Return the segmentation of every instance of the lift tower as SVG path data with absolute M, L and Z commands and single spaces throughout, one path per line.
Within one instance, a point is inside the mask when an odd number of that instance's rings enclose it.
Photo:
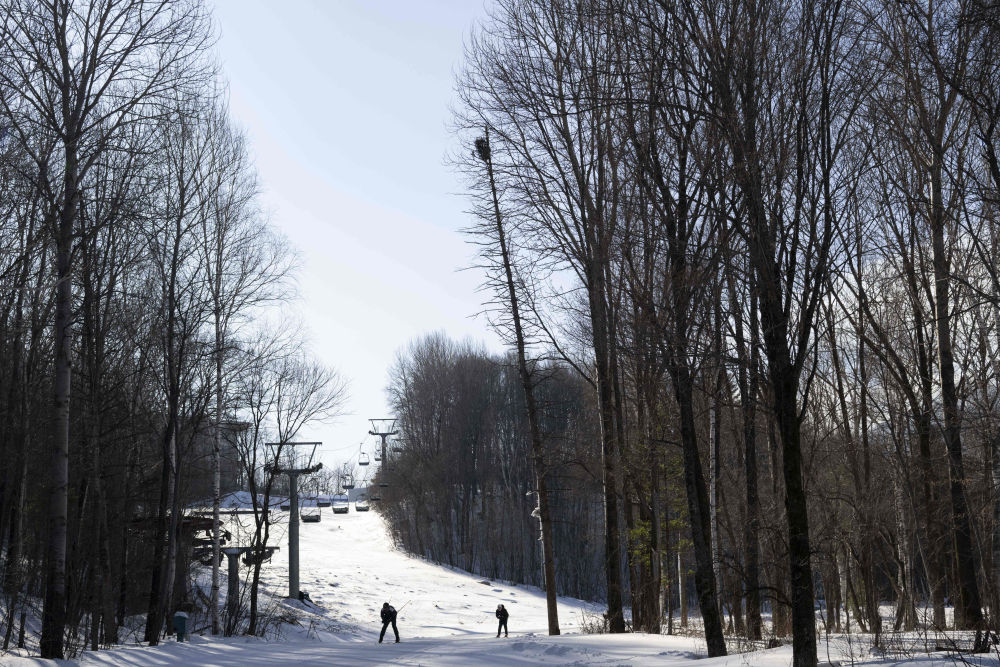
M 271 460 L 265 468 L 277 474 L 287 474 L 289 478 L 289 568 L 289 598 L 299 599 L 299 522 L 297 482 L 299 475 L 312 474 L 322 468 L 322 463 L 312 463 L 316 448 L 323 443 L 319 442 L 281 443 L 265 443 L 271 453 Z
M 384 418 L 380 419 L 370 419 L 372 427 L 368 434 L 380 437 L 381 441 L 381 445 L 382 465 L 385 466 L 387 461 L 387 438 L 398 434 L 398 430 L 395 429 L 395 418 Z

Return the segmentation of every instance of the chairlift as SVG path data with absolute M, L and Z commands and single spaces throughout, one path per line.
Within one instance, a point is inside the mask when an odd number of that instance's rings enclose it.
M 331 502 L 328 496 L 317 497 L 317 507 L 322 508 L 331 507 Z
M 345 514 L 349 512 L 349 497 L 345 494 L 333 496 L 332 511 L 335 514 Z
M 377 485 L 381 488 L 385 488 L 389 486 L 389 485 L 387 482 L 381 481 Z
M 348 490 L 354 489 L 355 487 L 353 476 L 352 474 L 346 474 L 342 476 L 342 488 Z
M 381 462 L 382 460 L 381 452 L 377 449 L 374 452 L 374 453 L 373 457 L 376 462 Z
M 368 466 L 370 462 L 368 455 L 362 451 L 359 455 L 358 465 L 363 466 Z
M 304 510 L 300 512 L 300 516 L 301 520 L 305 523 L 320 522 L 321 518 L 321 514 L 317 507 L 317 509 L 308 510 Z
M 280 510 L 285 511 L 289 511 L 290 509 L 290 503 L 286 502 L 284 502 L 280 504 Z

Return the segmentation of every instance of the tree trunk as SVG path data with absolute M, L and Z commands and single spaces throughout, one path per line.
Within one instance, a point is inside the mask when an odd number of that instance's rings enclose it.
M 762 636 L 760 585 L 760 543 L 759 538 L 760 526 L 756 432 L 757 384 L 760 345 L 756 294 L 752 288 L 749 295 L 750 311 L 749 321 L 744 324 L 742 309 L 738 307 L 742 300 L 736 293 L 735 276 L 727 270 L 729 298 L 733 308 L 733 330 L 739 362 L 737 372 L 737 379 L 740 395 L 740 410 L 742 417 L 743 456 L 745 483 L 745 497 L 747 513 L 742 535 L 745 559 L 744 568 L 744 578 L 746 605 L 746 621 L 748 637 L 752 640 L 760 640 Z M 745 326 L 749 328 L 750 340 L 747 347 Z
M 709 505 L 712 571 L 719 608 L 720 615 L 724 617 L 724 613 L 721 602 L 724 596 L 721 580 L 721 565 L 718 524 L 719 484 L 719 410 L 719 396 L 712 396 L 712 407 L 710 413 L 709 436 L 709 449 L 710 453 L 709 466 L 709 475 L 710 479 L 709 488 Z
M 906 632 L 912 632 L 916 627 L 915 592 L 913 588 L 913 576 L 911 534 L 910 523 L 907 519 L 905 506 L 904 491 L 899 479 L 895 478 L 893 483 L 894 499 L 894 511 L 896 519 L 898 537 L 896 547 L 897 573 L 896 571 L 897 606 L 894 631 L 898 632 L 901 628 Z
M 695 552 L 695 579 L 700 608 L 705 625 L 706 640 L 710 657 L 726 655 L 726 649 L 721 618 L 716 594 L 714 573 L 712 569 L 711 539 L 708 496 L 699 458 L 693 404 L 693 389 L 687 370 L 683 365 L 672 362 L 671 367 L 680 416 L 680 429 L 684 466 L 684 480 L 688 503 L 693 547 Z
M 719 510 L 720 478 L 722 392 L 725 385 L 725 371 L 722 361 L 722 331 L 721 294 L 714 293 L 713 362 L 716 367 L 711 399 L 709 437 L 710 459 L 710 490 L 709 499 L 711 520 L 710 525 L 712 567 L 716 588 L 716 598 L 719 608 L 720 617 L 724 619 L 724 611 L 722 602 L 725 598 L 721 565 L 721 553 L 718 514 Z
M 610 375 L 609 345 L 611 344 L 608 324 L 605 283 L 603 264 L 596 260 L 587 260 L 587 287 L 590 309 L 595 360 L 602 447 L 603 487 L 605 515 L 605 567 L 607 594 L 609 630 L 614 633 L 620 633 L 625 631 L 621 582 L 621 533 L 619 525 L 618 490 L 618 451 L 613 412 L 612 379 Z
M 679 215 L 666 214 L 663 219 L 667 241 L 667 254 L 670 327 L 667 336 L 667 363 L 679 412 L 679 426 L 683 465 L 683 472 L 695 560 L 695 583 L 704 624 L 709 657 L 726 655 L 726 649 L 713 562 L 711 524 L 711 508 L 699 453 L 694 406 L 694 389 L 690 367 L 690 312 L 693 306 L 694 279 L 688 267 L 689 222 L 686 217 L 686 185 L 683 180 L 677 185 L 682 200 L 678 205 Z
M 941 496 L 942 492 L 937 463 L 932 452 L 931 437 L 934 403 L 932 357 L 925 342 L 923 313 L 918 304 L 918 291 L 915 274 L 911 269 L 909 285 L 914 314 L 920 389 L 921 408 L 914 416 L 917 431 L 921 481 L 920 491 L 922 500 L 925 542 L 923 558 L 933 609 L 933 624 L 936 629 L 943 630 L 947 627 L 944 588 L 944 560 L 943 551 L 945 539 L 945 531 L 941 520 L 942 508 Z
M 661 569 L 665 578 L 665 605 L 667 616 L 667 635 L 674 635 L 674 590 L 672 571 L 673 560 L 672 556 L 670 522 L 670 510 L 668 498 L 668 494 L 664 494 L 662 515 L 663 527 L 663 542 L 665 549 L 663 556 L 663 565 Z
M 760 640 L 762 635 L 760 584 L 760 545 L 759 541 L 760 523 L 760 511 L 757 476 L 756 419 L 757 383 L 759 363 L 759 349 L 756 294 L 751 294 L 751 318 L 749 324 L 751 328 L 749 366 L 745 381 L 741 381 L 741 406 L 743 414 L 744 465 L 746 484 L 747 520 L 744 536 L 746 553 L 747 621 L 749 637 L 753 640 Z
M 794 663 L 796 667 L 815 667 L 817 661 L 813 589 L 810 557 L 808 511 L 802 475 L 801 433 L 798 412 L 798 373 L 793 364 L 787 337 L 788 319 L 782 305 L 781 278 L 774 264 L 774 242 L 766 221 L 759 185 L 752 176 L 745 188 L 749 202 L 751 236 L 750 257 L 754 267 L 763 323 L 764 345 L 773 396 L 773 406 L 781 442 L 786 514 L 789 539 L 789 561 L 791 589 Z
M 21 594 L 27 583 L 24 571 L 23 558 L 24 535 L 23 528 L 24 505 L 27 477 L 27 453 L 29 445 L 29 437 L 27 429 L 19 433 L 21 446 L 16 466 L 17 476 L 14 489 L 11 494 L 10 507 L 5 509 L 10 516 L 9 527 L 9 538 L 6 555 L 6 564 L 4 569 L 3 590 L 8 599 L 7 626 L 3 642 L 3 651 L 8 650 L 15 617 L 15 610 L 22 605 Z
M 647 557 L 649 566 L 648 578 L 646 582 L 647 613 L 648 622 L 644 630 L 652 634 L 660 634 L 661 630 L 662 609 L 660 592 L 662 587 L 661 548 L 664 543 L 662 534 L 659 482 L 659 457 L 653 439 L 650 421 L 651 407 L 655 401 L 648 386 L 642 396 L 637 396 L 640 416 L 639 432 L 643 435 L 648 452 L 647 464 L 650 486 L 650 497 L 645 519 L 650 525 Z
M 684 571 L 682 563 L 682 556 L 680 548 L 678 548 L 677 555 L 677 575 L 678 579 L 677 583 L 679 607 L 680 611 L 680 624 L 682 628 L 686 629 L 688 625 L 688 611 Z
M 476 143 L 480 156 L 486 164 L 493 202 L 497 235 L 503 264 L 510 309 L 514 326 L 519 378 L 524 395 L 530 435 L 538 505 L 544 586 L 546 594 L 547 621 L 549 635 L 559 635 L 555 565 L 552 535 L 552 524 L 546 476 L 546 466 L 533 382 L 526 358 L 526 347 L 511 259 L 507 244 L 507 238 L 500 209 L 492 162 L 488 127 L 482 144 Z M 383 458 L 386 453 L 384 449 L 385 441 L 383 437 Z
M 846 548 L 837 548 L 836 555 L 837 572 L 839 580 L 839 600 L 843 608 L 845 631 L 849 635 L 851 632 L 851 626 L 850 622 L 851 616 L 848 600 L 849 584 L 849 569 L 848 556 L 846 552 Z
M 1000 430 L 993 433 L 989 443 L 992 459 L 992 512 L 993 524 L 991 534 L 992 566 L 991 570 L 992 588 L 991 592 L 992 598 L 992 605 L 993 631 L 997 632 L 1000 616 Z
M 72 338 L 72 273 L 71 256 L 73 235 L 79 196 L 76 136 L 70 136 L 65 138 L 64 197 L 56 239 L 56 278 L 55 319 L 53 328 L 55 359 L 54 364 L 54 427 L 51 464 L 49 478 L 49 530 L 46 566 L 46 587 L 40 647 L 41 658 L 63 659 L 63 637 L 66 621 L 66 569 L 69 463 L 70 413 Z M 63 96 L 68 104 L 68 91 Z
M 962 616 L 965 627 L 978 630 L 983 628 L 982 609 L 977 578 L 978 569 L 972 542 L 972 529 L 965 494 L 965 477 L 961 437 L 961 414 L 956 386 L 951 333 L 950 292 L 950 264 L 945 245 L 945 214 L 943 202 L 943 151 L 936 147 L 931 171 L 931 201 L 930 222 L 932 238 L 936 327 L 937 331 L 942 404 L 944 412 L 944 437 L 948 454 L 952 513 L 954 525 L 954 542 L 961 593 Z
M 212 494 L 213 498 L 212 521 L 212 571 L 210 605 L 211 634 L 216 635 L 220 634 L 219 612 L 221 541 L 220 518 L 221 486 L 221 424 L 223 413 L 223 389 L 222 385 L 223 355 L 223 343 L 221 325 L 220 301 L 221 281 L 221 262 L 215 267 L 216 277 L 214 294 L 215 360 L 216 385 L 215 390 L 215 427 L 213 435 L 212 472 Z
M 168 542 L 171 522 L 169 516 L 172 503 L 174 427 L 174 420 L 169 420 L 162 444 L 163 452 L 158 511 L 156 519 L 154 541 L 154 559 L 144 640 L 153 646 L 158 644 L 164 621 L 164 610 L 167 574 Z

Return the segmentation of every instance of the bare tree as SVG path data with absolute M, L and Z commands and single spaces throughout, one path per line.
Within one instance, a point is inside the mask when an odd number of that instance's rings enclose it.
M 699 3 L 687 9 L 689 34 L 695 45 L 706 54 L 716 123 L 731 152 L 732 176 L 740 192 L 744 217 L 737 226 L 745 241 L 759 299 L 764 346 L 776 420 L 781 443 L 789 549 L 795 665 L 816 665 L 815 619 L 808 512 L 803 477 L 801 428 L 809 382 L 800 383 L 810 358 L 819 309 L 827 289 L 836 236 L 838 202 L 845 188 L 836 164 L 848 141 L 858 100 L 848 92 L 853 81 L 848 56 L 854 42 L 849 33 L 851 10 L 838 0 L 823 2 L 794 11 L 784 3 L 767 0 L 716 4 Z
M 203 12 L 197 4 L 185 2 L 146 2 L 142 0 L 106 0 L 96 4 L 59 0 L 8 0 L 3 6 L 2 40 L 12 65 L 0 70 L 3 86 L 18 89 L 33 113 L 29 117 L 0 97 L 4 112 L 21 120 L 14 127 L 20 141 L 41 169 L 49 164 L 36 150 L 35 132 L 52 138 L 62 150 L 49 181 L 47 173 L 41 175 L 54 204 L 53 237 L 55 241 L 56 292 L 53 334 L 55 343 L 54 398 L 54 442 L 51 475 L 50 536 L 42 646 L 42 657 L 63 658 L 63 631 L 65 623 L 65 577 L 70 391 L 72 344 L 72 254 L 83 178 L 105 152 L 115 150 L 119 133 L 130 124 L 146 119 L 159 94 L 178 85 L 177 72 L 184 70 L 189 81 L 198 78 L 198 66 L 191 61 L 208 43 Z
M 299 431 L 310 424 L 331 420 L 341 414 L 347 398 L 347 385 L 336 372 L 311 361 L 305 353 L 301 342 L 283 332 L 274 335 L 266 332 L 240 346 L 241 352 L 235 366 L 237 404 L 250 427 L 240 434 L 241 460 L 245 470 L 255 517 L 255 524 L 252 545 L 257 548 L 251 555 L 251 582 L 249 620 L 246 633 L 253 635 L 259 632 L 258 596 L 263 555 L 270 536 L 270 500 L 276 477 L 275 462 L 265 450 L 265 442 L 270 441 L 283 445 L 294 440 Z M 227 635 L 234 632 L 239 619 L 227 619 Z M 281 456 L 280 447 L 276 455 Z
M 589 328 L 589 345 L 593 352 L 603 455 L 607 600 L 610 631 L 624 632 L 619 514 L 620 474 L 620 434 L 616 423 L 613 320 L 609 281 L 612 241 L 618 220 L 620 154 L 610 96 L 610 34 L 601 28 L 602 12 L 593 2 L 517 2 L 509 0 L 499 3 L 489 24 L 469 43 L 467 72 L 459 87 L 469 127 L 489 126 L 493 134 L 491 148 L 494 170 L 509 187 L 515 206 L 525 208 L 525 219 L 532 221 L 538 252 L 570 270 L 582 287 Z
M 148 243 L 152 272 L 151 280 L 159 292 L 157 302 L 161 330 L 160 341 L 162 364 L 161 384 L 165 406 L 161 439 L 162 461 L 153 570 L 145 637 L 153 646 L 157 643 L 170 605 L 180 517 L 178 483 L 181 461 L 179 456 L 182 404 L 187 383 L 184 378 L 198 366 L 205 351 L 198 337 L 210 308 L 204 265 L 200 260 L 197 246 L 200 241 L 200 200 L 207 177 L 201 166 L 209 155 L 211 140 L 206 127 L 200 122 L 213 102 L 200 96 L 177 95 L 172 113 L 164 118 L 159 127 L 160 154 L 164 157 L 159 178 L 158 214 L 148 232 Z
M 937 341 L 939 382 L 944 418 L 944 438 L 948 454 L 954 546 L 961 585 L 961 618 L 968 627 L 982 630 L 983 618 L 977 578 L 978 565 L 973 546 L 973 529 L 965 489 L 967 485 L 961 432 L 962 412 L 956 382 L 956 366 L 953 339 L 956 324 L 951 250 L 948 239 L 957 222 L 957 212 L 965 191 L 948 183 L 954 176 L 954 161 L 959 158 L 967 136 L 966 112 L 958 91 L 950 82 L 965 80 L 973 32 L 968 24 L 951 27 L 949 14 L 956 11 L 955 6 L 907 2 L 898 6 L 887 4 L 873 25 L 885 50 L 883 62 L 891 85 L 887 90 L 903 91 L 902 97 L 880 96 L 881 116 L 911 158 L 913 169 L 920 174 L 921 192 L 910 193 L 924 204 L 923 218 L 930 229 L 935 334 Z
M 255 204 L 257 185 L 243 136 L 232 129 L 227 120 L 228 109 L 219 102 L 204 121 L 208 126 L 208 154 L 197 166 L 204 173 L 200 198 L 201 250 L 211 301 L 210 307 L 214 333 L 215 409 L 212 463 L 213 495 L 213 554 L 210 616 L 213 635 L 220 632 L 218 612 L 219 605 L 220 523 L 219 518 L 222 430 L 227 408 L 224 366 L 227 355 L 227 342 L 258 309 L 287 295 L 286 279 L 291 267 L 291 256 L 282 240 L 261 224 Z
M 684 18 L 674 11 L 636 5 L 629 7 L 633 25 L 624 27 L 615 41 L 619 48 L 626 126 L 636 165 L 637 178 L 649 210 L 641 213 L 652 218 L 638 242 L 646 247 L 636 254 L 654 264 L 652 285 L 634 278 L 647 274 L 645 267 L 630 266 L 634 295 L 662 336 L 663 355 L 678 406 L 686 492 L 696 563 L 695 578 L 710 656 L 726 655 L 713 554 L 714 495 L 710 503 L 700 458 L 695 413 L 695 364 L 709 354 L 707 345 L 699 349 L 700 331 L 711 327 L 712 310 L 698 306 L 710 297 L 717 276 L 722 216 L 712 211 L 721 186 L 713 163 L 720 158 L 706 122 L 707 81 L 697 56 L 684 46 L 684 29 L 677 24 Z M 632 58 L 648 64 L 634 75 Z M 710 449 L 717 451 L 718 440 L 710 437 Z M 712 435 L 719 434 L 717 420 Z
M 484 255 L 502 270 L 502 288 L 506 287 L 506 309 L 509 313 L 514 335 L 518 372 L 523 390 L 534 464 L 546 598 L 549 635 L 559 635 L 556 589 L 555 560 L 553 551 L 552 522 L 547 483 L 547 473 L 533 380 L 526 356 L 526 339 L 519 305 L 512 258 L 508 243 L 492 161 L 488 126 L 484 136 L 475 140 L 475 155 L 485 165 L 489 186 L 489 194 L 492 201 L 493 227 L 487 232 L 479 232 L 489 240 Z

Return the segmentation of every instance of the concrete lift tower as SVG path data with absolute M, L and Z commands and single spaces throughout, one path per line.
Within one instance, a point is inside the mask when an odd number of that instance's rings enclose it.
M 272 471 L 276 474 L 287 474 L 289 478 L 289 529 L 288 533 L 289 563 L 289 597 L 297 600 L 300 596 L 299 585 L 299 522 L 297 481 L 299 476 L 315 473 L 322 468 L 322 463 L 312 463 L 316 448 L 323 443 L 320 442 L 279 443 L 265 443 L 270 453 L 270 462 L 265 466 L 266 470 Z
M 381 419 L 370 419 L 372 428 L 369 432 L 370 435 L 381 437 L 381 448 L 382 466 L 386 465 L 387 461 L 387 438 L 398 434 L 398 430 L 395 429 L 395 418 L 385 418 Z

